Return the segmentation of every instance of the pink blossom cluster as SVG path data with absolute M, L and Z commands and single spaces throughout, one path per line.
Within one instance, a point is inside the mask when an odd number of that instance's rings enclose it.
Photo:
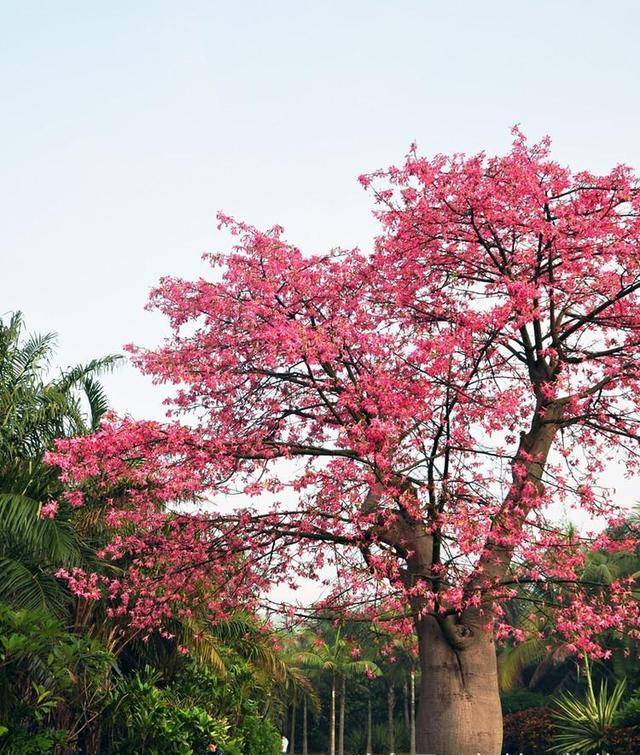
M 168 318 L 172 335 L 156 349 L 130 348 L 134 362 L 157 382 L 175 386 L 165 424 L 112 418 L 94 435 L 60 442 L 48 460 L 59 467 L 73 505 L 96 499 L 110 501 L 114 537 L 103 556 L 131 564 L 122 579 L 69 574 L 72 589 L 93 597 L 106 591 L 114 610 L 149 628 L 205 599 L 218 614 L 257 599 L 271 586 L 310 577 L 328 582 L 322 609 L 397 617 L 399 631 L 411 631 L 412 618 L 483 616 L 501 638 L 509 633 L 502 607 L 529 583 L 562 590 L 562 601 L 543 601 L 558 611 L 558 628 L 577 649 L 593 653 L 603 631 L 636 632 L 640 623 L 630 584 L 620 580 L 601 589 L 582 583 L 587 548 L 613 553 L 636 548 L 635 531 L 619 532 L 627 514 L 599 485 L 608 462 L 621 459 L 631 475 L 638 472 L 640 421 L 640 185 L 632 170 L 621 165 L 605 175 L 574 173 L 551 159 L 548 139 L 530 146 L 517 130 L 511 152 L 501 157 L 452 155 L 424 158 L 413 147 L 403 164 L 359 178 L 373 197 L 380 231 L 369 255 L 356 250 L 307 255 L 284 240 L 279 226 L 264 232 L 221 215 L 220 222 L 236 239 L 232 253 L 207 257 L 214 270 L 208 280 L 162 279 L 149 304 Z M 572 531 L 559 524 L 552 510 L 560 506 L 611 524 L 605 534 Z M 222 505 L 239 491 L 254 505 L 228 511 Z M 195 515 L 184 508 L 207 502 Z

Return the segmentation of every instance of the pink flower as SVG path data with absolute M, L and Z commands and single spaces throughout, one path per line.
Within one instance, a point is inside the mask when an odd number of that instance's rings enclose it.
M 51 519 L 55 518 L 59 508 L 59 503 L 53 500 L 49 500 L 41 506 L 40 510 L 39 515 L 41 519 Z
M 192 281 L 165 277 L 151 294 L 149 306 L 165 316 L 171 335 L 154 350 L 130 349 L 134 363 L 156 382 L 175 386 L 164 423 L 109 416 L 95 434 L 60 440 L 46 459 L 59 468 L 72 507 L 84 505 L 83 489 L 103 503 L 112 536 L 100 554 L 124 569 L 118 578 L 75 571 L 65 576 L 76 595 L 108 601 L 110 613 L 146 634 L 205 608 L 213 620 L 268 602 L 275 585 L 293 588 L 311 578 L 322 582 L 324 596 L 315 607 L 333 615 L 358 610 L 367 618 L 398 616 L 392 627 L 398 635 L 412 634 L 412 615 L 455 621 L 471 611 L 490 625 L 496 638 L 524 638 L 505 623 L 505 603 L 517 599 L 519 583 L 553 592 L 556 633 L 577 652 L 603 653 L 602 638 L 608 631 L 640 636 L 640 613 L 628 580 L 608 584 L 605 598 L 581 585 L 586 545 L 610 553 L 634 552 L 638 538 L 629 528 L 624 503 L 602 488 L 608 466 L 618 462 L 638 476 L 640 461 L 632 442 L 640 433 L 640 178 L 622 166 L 602 176 L 572 171 L 552 159 L 547 138 L 531 146 L 518 130 L 507 155 L 420 155 L 414 146 L 403 163 L 359 178 L 372 195 L 379 232 L 366 252 L 333 250 L 308 255 L 284 239 L 281 226 L 261 230 L 222 214 L 218 219 L 235 244 L 230 253 L 207 256 L 212 274 Z M 580 510 L 599 532 L 569 531 L 553 514 Z M 281 610 L 293 624 L 301 611 L 292 605 Z

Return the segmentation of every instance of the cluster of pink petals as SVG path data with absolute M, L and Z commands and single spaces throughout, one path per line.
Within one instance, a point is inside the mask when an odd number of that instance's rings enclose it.
M 637 631 L 640 621 L 630 585 L 616 582 L 604 593 L 581 584 L 586 548 L 610 552 L 635 549 L 635 537 L 614 535 L 625 514 L 599 486 L 608 462 L 622 459 L 631 475 L 637 472 L 640 407 L 640 191 L 637 177 L 623 166 L 604 176 L 572 172 L 550 159 L 548 140 L 532 146 L 516 131 L 512 150 L 503 157 L 453 155 L 424 159 L 413 148 L 403 165 L 360 178 L 375 200 L 380 233 L 369 256 L 356 250 L 307 256 L 283 240 L 280 227 L 263 232 L 222 215 L 220 221 L 238 241 L 231 254 L 211 256 L 212 280 L 162 279 L 149 304 L 167 317 L 173 334 L 155 350 L 131 349 L 134 362 L 157 382 L 176 386 L 166 424 L 113 418 L 94 435 L 60 442 L 48 460 L 60 468 L 72 506 L 95 500 L 110 502 L 114 536 L 103 557 L 129 565 L 119 580 L 75 573 L 67 575 L 73 590 L 88 597 L 107 594 L 113 610 L 148 630 L 207 601 L 214 615 L 257 601 L 270 586 L 315 578 L 328 583 L 320 608 L 399 617 L 398 631 L 411 632 L 410 614 L 448 616 L 475 609 L 495 623 L 498 637 L 512 632 L 502 620 L 502 607 L 525 584 L 566 585 L 558 612 L 558 629 L 578 651 L 593 652 L 603 631 Z M 559 505 L 612 525 L 606 534 L 570 532 L 556 522 Z M 526 440 L 546 424 L 555 427 L 551 451 L 531 451 Z M 421 538 L 432 543 L 428 565 L 424 567 Z M 233 493 L 243 493 L 243 508 L 227 506 Z

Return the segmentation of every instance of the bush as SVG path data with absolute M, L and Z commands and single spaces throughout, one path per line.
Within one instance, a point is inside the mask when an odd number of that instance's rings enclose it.
M 505 715 L 527 709 L 545 707 L 548 703 L 548 696 L 535 692 L 533 692 L 526 688 L 516 688 L 501 695 L 502 710 Z
M 254 671 L 247 663 L 239 659 L 227 665 L 227 678 L 218 676 L 212 670 L 193 661 L 188 661 L 179 671 L 170 685 L 173 695 L 192 704 L 203 708 L 214 718 L 225 718 L 233 722 L 231 727 L 234 739 L 242 752 L 254 755 L 278 755 L 281 751 L 281 736 L 272 721 L 259 714 L 259 704 L 247 694 L 247 683 L 252 680 Z M 230 752 L 226 747 L 225 753 Z
M 251 715 L 252 716 L 246 716 L 238 728 L 234 733 L 242 742 L 242 752 L 254 755 L 278 755 L 281 751 L 281 736 L 275 726 L 270 720 Z
M 203 708 L 187 700 L 183 701 L 174 697 L 170 688 L 162 689 L 157 685 L 161 676 L 147 666 L 144 671 L 120 682 L 115 689 L 109 711 L 111 720 L 110 741 L 104 749 L 122 755 L 137 755 L 142 752 L 151 755 L 188 755 L 207 752 L 209 745 L 214 742 L 227 755 L 241 755 L 237 742 L 229 737 L 227 721 L 212 716 Z
M 545 706 L 540 708 L 531 708 L 508 714 L 504 716 L 504 733 L 503 752 L 512 754 L 537 755 L 547 752 L 552 745 L 553 725 L 553 711 Z
M 636 693 L 625 703 L 620 713 L 618 721 L 621 725 L 627 727 L 640 726 L 640 697 Z
M 640 733 L 636 727 L 625 726 L 621 727 L 617 727 L 610 731 L 607 736 L 607 749 L 614 755 L 637 755 L 640 751 Z
M 49 753 L 67 741 L 71 730 L 81 728 L 101 706 L 104 699 L 103 678 L 113 663 L 112 655 L 97 641 L 80 637 L 67 631 L 61 621 L 40 610 L 13 610 L 0 603 L 0 690 L 2 697 L 0 708 L 0 749 L 13 755 L 20 755 Z
M 554 715 L 554 751 L 563 753 L 569 751 L 598 751 L 606 749 L 610 734 L 618 722 L 626 685 L 626 679 L 619 680 L 610 694 L 607 683 L 603 680 L 597 693 L 593 686 L 590 664 L 585 660 L 585 676 L 588 684 L 583 698 L 567 691 L 555 701 L 556 711 Z
M 37 734 L 31 734 L 27 732 L 0 726 L 0 751 L 9 755 L 48 755 L 56 751 L 56 747 L 63 747 L 67 742 L 66 732 L 53 728 L 41 729 Z

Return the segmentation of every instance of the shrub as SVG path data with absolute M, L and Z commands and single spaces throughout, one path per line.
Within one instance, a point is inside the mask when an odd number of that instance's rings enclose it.
M 606 681 L 602 681 L 598 694 L 594 691 L 589 662 L 585 661 L 585 675 L 587 686 L 585 697 L 581 698 L 571 693 L 566 693 L 556 700 L 557 709 L 554 715 L 555 734 L 553 751 L 563 753 L 568 751 L 589 752 L 606 748 L 609 740 L 609 736 L 618 719 L 626 684 L 624 679 L 617 682 L 610 694 Z
M 635 693 L 624 705 L 621 711 L 618 721 L 620 724 L 627 727 L 640 726 L 640 695 Z
M 512 754 L 537 755 L 548 751 L 552 745 L 553 723 L 553 711 L 547 707 L 527 709 L 513 713 L 504 716 L 504 735 L 503 752 Z
M 242 752 L 254 755 L 278 755 L 281 751 L 281 736 L 275 726 L 270 720 L 261 718 L 254 715 L 246 716 L 238 728 L 234 733 L 242 742 Z
M 70 732 L 81 727 L 101 707 L 104 697 L 103 680 L 114 659 L 99 642 L 78 636 L 67 631 L 59 620 L 40 610 L 14 610 L 0 603 L 0 750 L 16 755 L 49 753 L 69 739 L 73 743 L 74 737 Z
M 234 659 L 233 663 L 227 660 L 227 677 L 221 677 L 209 668 L 192 661 L 187 661 L 174 678 L 170 686 L 172 695 L 184 701 L 205 709 L 215 719 L 226 718 L 231 722 L 231 729 L 234 739 L 242 752 L 254 755 L 278 755 L 281 751 L 281 736 L 273 722 L 259 714 L 258 701 L 247 694 L 247 683 L 253 679 L 254 672 L 250 665 L 240 659 Z M 228 745 L 225 749 L 225 754 L 232 755 Z
M 171 688 L 161 689 L 158 685 L 161 676 L 147 666 L 143 671 L 130 678 L 121 680 L 114 692 L 109 712 L 111 720 L 110 742 L 105 750 L 124 755 L 137 755 L 142 752 L 151 755 L 188 755 L 207 752 L 209 744 L 215 743 L 228 755 L 241 755 L 236 740 L 230 738 L 226 721 L 212 716 L 203 708 L 187 700 L 183 701 L 173 698 Z
M 606 750 L 610 751 L 614 755 L 637 755 L 640 751 L 640 731 L 634 726 L 623 726 L 612 729 L 607 735 Z
M 516 688 L 501 695 L 502 710 L 505 715 L 527 709 L 534 708 L 545 707 L 548 703 L 548 697 L 540 693 L 533 692 L 526 688 Z

